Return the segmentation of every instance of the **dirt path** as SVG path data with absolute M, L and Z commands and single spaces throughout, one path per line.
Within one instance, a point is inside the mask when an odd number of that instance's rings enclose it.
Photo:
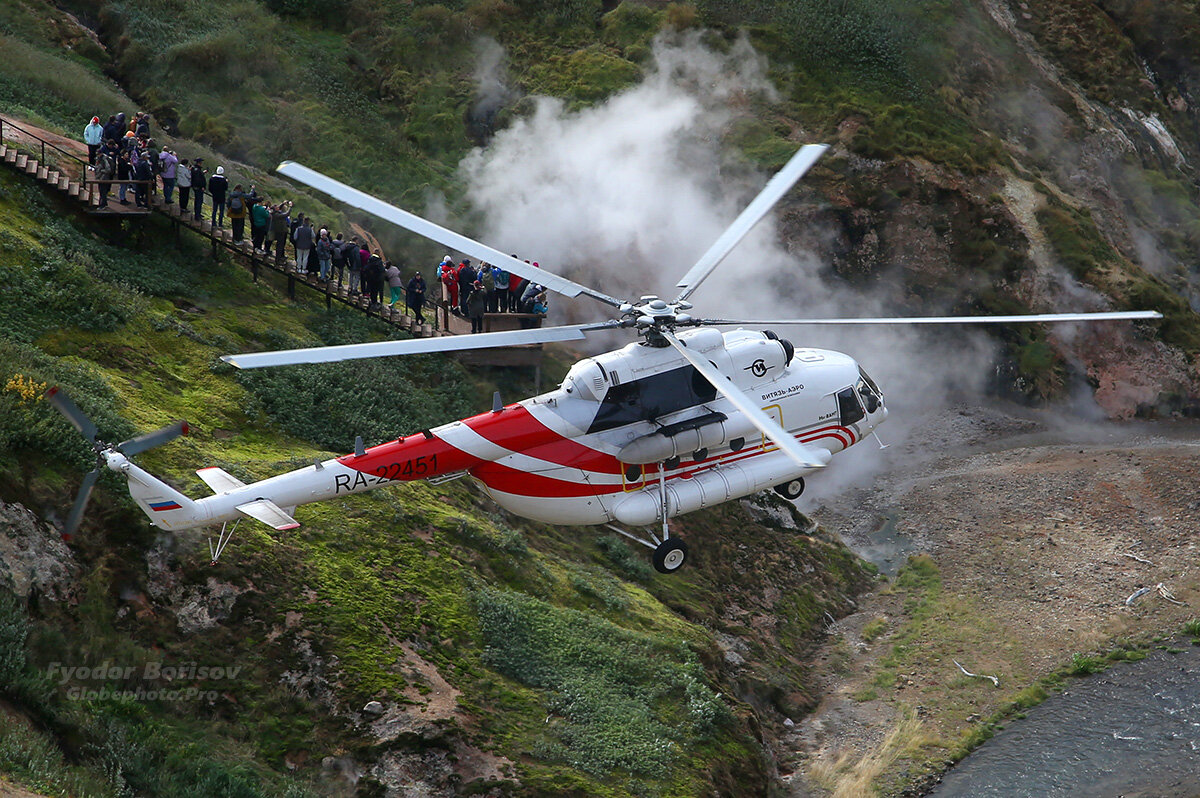
M 66 152 L 86 162 L 87 158 L 87 146 L 81 142 L 71 139 L 33 125 L 23 120 L 0 114 L 0 119 L 4 119 L 4 139 L 37 151 L 41 144 L 38 137 Z M 63 170 L 78 178 L 81 166 L 77 161 L 70 160 L 61 154 L 48 149 L 46 154 L 48 163 Z M 83 120 L 80 129 L 87 123 Z M 18 125 L 22 130 L 10 126 Z
M 873 787 L 892 795 L 933 778 L 1005 703 L 1028 698 L 1025 688 L 1071 661 L 1073 655 L 1097 655 L 1124 641 L 1146 642 L 1159 633 L 1171 634 L 1200 613 L 1200 573 L 1196 532 L 1200 527 L 1200 425 L 1056 427 L 1058 419 L 973 409 L 947 413 L 910 438 L 921 442 L 896 458 L 905 465 L 878 479 L 871 491 L 851 491 L 812 513 L 820 522 L 843 533 L 851 545 L 901 558 L 910 553 L 927 554 L 935 577 L 922 585 L 887 583 L 862 600 L 860 611 L 838 623 L 812 660 L 824 699 L 815 713 L 780 733 L 779 766 L 794 795 L 862 795 Z M 1162 585 L 1183 605 L 1173 604 L 1154 590 L 1127 607 L 1125 600 L 1139 588 Z M 962 674 L 954 660 L 973 673 L 998 675 L 1001 685 Z M 921 450 L 950 453 L 920 462 Z

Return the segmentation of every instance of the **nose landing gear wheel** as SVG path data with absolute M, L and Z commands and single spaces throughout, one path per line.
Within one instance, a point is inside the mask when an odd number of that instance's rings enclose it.
M 661 573 L 671 573 L 677 570 L 684 564 L 687 554 L 687 546 L 683 541 L 677 538 L 669 538 L 657 546 L 653 554 L 653 564 L 656 570 Z
M 774 487 L 774 489 L 779 495 L 788 500 L 793 500 L 799 497 L 803 492 L 805 488 L 805 483 L 802 477 L 781 484 Z

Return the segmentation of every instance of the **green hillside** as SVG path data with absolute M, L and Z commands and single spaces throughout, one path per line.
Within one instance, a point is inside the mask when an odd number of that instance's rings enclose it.
M 773 495 L 691 514 L 675 522 L 694 552 L 685 571 L 666 579 L 610 531 L 535 525 L 502 512 L 465 481 L 410 485 L 301 509 L 301 528 L 281 534 L 243 525 L 221 565 L 211 567 L 203 534 L 158 535 L 106 470 L 78 539 L 64 549 L 47 521 L 63 517 L 92 455 L 77 433 L 39 397 L 48 385 L 62 385 L 113 441 L 186 417 L 194 433 L 138 459 L 194 497 L 208 492 L 193 470 L 215 465 L 248 482 L 351 449 L 356 434 L 371 444 L 486 409 L 497 386 L 509 401 L 535 392 L 529 374 L 467 368 L 445 356 L 237 373 L 218 358 L 231 352 L 403 336 L 352 312 L 284 298 L 284 292 L 151 219 L 135 240 L 113 244 L 113 230 L 4 167 L 0 171 L 0 508 L 15 564 L 0 587 L 0 775 L 48 796 L 395 795 L 402 784 L 436 795 L 757 796 L 781 791 L 771 743 L 781 727 L 820 700 L 805 656 L 830 619 L 846 614 L 874 576 L 837 541 Z M 1157 308 L 1168 318 L 1094 342 L 1035 329 L 997 333 L 993 390 L 1033 402 L 1054 401 L 1082 384 L 1098 394 L 1138 362 L 1157 368 L 1111 415 L 1189 412 L 1197 406 L 1196 228 L 1198 135 L 1185 97 L 1197 78 L 1186 59 L 1200 19 L 1189 3 L 1158 11 L 1127 3 L 1030 3 L 1007 27 L 978 3 L 933 0 L 650 3 L 516 0 L 404 4 L 365 0 L 151 0 L 147 2 L 0 0 L 0 111 L 76 138 L 89 116 L 139 108 L 153 112 L 159 139 L 229 165 L 230 173 L 327 220 L 364 222 L 409 264 L 433 263 L 442 250 L 317 198 L 271 174 L 277 161 L 295 158 L 415 211 L 443 198 L 446 223 L 469 232 L 483 224 L 459 163 L 550 95 L 569 113 L 599 106 L 651 73 L 657 36 L 727 54 L 747 45 L 763 57 L 775 91 L 735 95 L 716 138 L 730 176 L 778 168 L 802 142 L 829 141 L 835 148 L 779 213 L 787 246 L 816 254 L 819 285 L 869 293 L 892 312 L 1042 311 L 1078 294 L 1118 309 Z M 503 49 L 507 85 L 497 99 L 475 75 L 491 41 Z M 1160 119 L 1183 159 L 1177 162 L 1136 115 Z M 61 668 L 132 667 L 132 675 L 63 678 Z M 150 700 L 110 695 L 147 686 L 186 691 Z M 201 678 L 186 665 L 238 667 L 237 677 Z M 183 666 L 176 681 L 145 680 L 146 667 Z M 544 372 L 560 378 L 572 353 L 553 352 Z

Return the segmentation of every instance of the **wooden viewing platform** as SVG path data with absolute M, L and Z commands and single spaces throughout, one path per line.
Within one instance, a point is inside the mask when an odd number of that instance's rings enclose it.
M 293 259 L 278 260 L 272 255 L 254 251 L 249 239 L 235 244 L 229 227 L 216 227 L 207 219 L 195 220 L 190 212 L 182 213 L 178 204 L 165 202 L 162 193 L 149 194 L 149 207 L 139 207 L 133 202 L 123 206 L 116 201 L 116 191 L 109 191 L 107 206 L 101 208 L 97 183 L 80 151 L 70 152 L 58 144 L 83 148 L 78 142 L 62 140 L 55 144 L 50 133 L 0 117 L 0 161 L 54 188 L 79 204 L 82 210 L 97 218 L 130 219 L 144 218 L 156 213 L 171 219 L 177 237 L 180 228 L 186 228 L 210 241 L 214 259 L 222 248 L 250 270 L 256 283 L 264 269 L 286 278 L 286 295 L 295 301 L 297 286 L 324 297 L 327 309 L 335 302 L 351 307 L 420 338 L 470 333 L 470 322 L 450 313 L 443 286 L 435 280 L 427 281 L 428 291 L 436 286 L 437 298 L 425 308 L 426 323 L 419 324 L 401 307 L 393 307 L 385 303 L 378 309 L 370 309 L 368 296 L 350 294 L 347 286 L 319 282 L 315 276 L 299 274 Z M 477 365 L 514 366 L 538 366 L 541 360 L 541 344 L 490 350 L 472 350 L 457 354 L 466 362 Z M 487 332 L 541 326 L 543 318 L 535 314 L 485 314 L 483 329 Z M 138 181 L 114 181 L 108 183 L 136 185 Z

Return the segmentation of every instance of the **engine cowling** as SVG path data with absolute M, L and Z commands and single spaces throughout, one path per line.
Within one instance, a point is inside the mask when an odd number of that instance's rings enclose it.
M 617 459 L 627 464 L 645 464 L 659 462 L 705 449 L 715 448 L 741 438 L 756 437 L 760 434 L 754 424 L 740 414 L 731 419 L 720 413 L 711 413 L 704 416 L 674 424 L 634 440 L 624 446 L 617 454 Z

